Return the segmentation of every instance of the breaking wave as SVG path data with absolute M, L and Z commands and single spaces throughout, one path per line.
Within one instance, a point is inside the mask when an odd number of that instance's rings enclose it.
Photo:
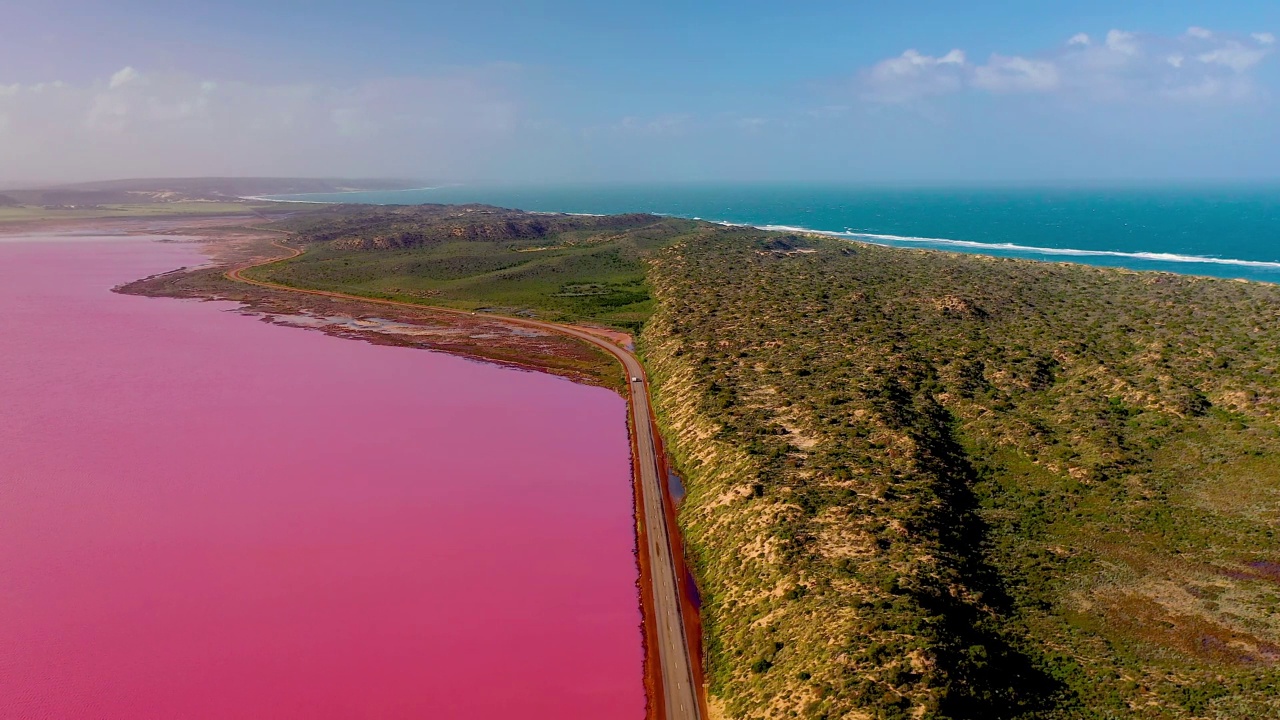
M 1156 252 L 1135 252 L 1030 246 L 1011 243 L 989 243 L 941 238 L 903 236 L 858 232 L 853 230 L 837 231 L 821 231 L 798 227 L 781 225 L 764 225 L 759 229 L 792 232 L 806 232 L 845 238 L 880 244 L 909 243 L 933 246 L 964 248 L 981 251 L 1081 257 L 1114 257 L 1157 262 L 1229 265 L 1256 268 L 1280 269 L 1280 262 L 1262 261 Z

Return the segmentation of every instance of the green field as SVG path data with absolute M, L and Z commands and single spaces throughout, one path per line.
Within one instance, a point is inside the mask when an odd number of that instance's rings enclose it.
M 596 219 L 566 220 L 562 225 L 524 238 L 500 225 L 492 235 L 464 239 L 443 231 L 419 241 L 416 236 L 425 227 L 442 227 L 454 221 L 447 217 L 419 216 L 397 221 L 413 229 L 357 226 L 345 230 L 308 222 L 300 226 L 299 237 L 307 252 L 299 258 L 250 271 L 253 276 L 279 283 L 472 310 L 485 309 L 506 314 L 528 313 L 555 320 L 588 320 L 635 331 L 653 311 L 653 303 L 646 281 L 646 256 L 696 229 L 696 222 L 653 217 L 616 227 Z M 362 247 L 401 232 L 412 234 L 411 242 L 386 242 L 387 247 Z

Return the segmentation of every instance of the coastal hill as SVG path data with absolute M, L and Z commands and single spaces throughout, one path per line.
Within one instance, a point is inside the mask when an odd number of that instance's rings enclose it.
M 669 247 L 654 260 L 650 276 L 658 309 L 642 335 L 668 442 L 676 453 L 689 491 L 680 515 L 702 584 L 712 691 L 733 718 L 797 717 L 1098 718 L 1277 717 L 1280 710 L 1280 372 L 1280 286 L 860 245 L 840 241 L 729 230 Z
M 291 286 L 640 328 L 639 349 L 651 372 L 660 426 L 687 489 L 679 519 L 699 583 L 711 706 L 725 718 L 1247 718 L 1280 716 L 1280 286 L 894 248 L 652 216 L 604 218 L 523 213 L 479 206 L 416 208 L 330 208 L 288 221 L 306 250 L 300 257 L 253 271 Z
M 571 232 L 587 240 L 592 233 L 616 233 L 661 223 L 661 218 L 646 213 L 611 216 L 592 216 L 514 211 L 479 204 L 459 205 L 427 204 L 389 208 L 354 205 L 344 205 L 308 216 L 299 224 L 301 241 L 307 243 L 329 242 L 337 250 L 367 250 L 418 249 L 454 241 L 473 242 L 517 242 L 557 238 L 559 242 L 569 242 Z
M 379 298 L 423 302 L 471 310 L 484 308 L 511 314 L 535 314 L 549 320 L 588 320 L 637 331 L 654 308 L 645 277 L 647 258 L 657 250 L 703 227 L 694 221 L 640 214 L 608 217 L 524 212 L 481 205 L 429 205 L 393 207 L 342 205 L 310 211 L 282 225 L 308 250 L 302 257 L 253 271 L 258 277 L 288 285 L 333 290 Z

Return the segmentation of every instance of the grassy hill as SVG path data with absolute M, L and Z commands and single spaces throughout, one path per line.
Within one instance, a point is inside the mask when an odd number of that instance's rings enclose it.
M 308 251 L 298 259 L 256 270 L 258 276 L 280 283 L 469 309 L 487 308 L 508 313 L 530 313 L 553 319 L 588 320 L 636 330 L 654 309 L 645 279 L 647 254 L 699 228 L 696 222 L 646 215 L 599 217 L 525 213 L 482 206 L 425 205 L 398 208 L 336 207 L 299 220 L 289 226 Z

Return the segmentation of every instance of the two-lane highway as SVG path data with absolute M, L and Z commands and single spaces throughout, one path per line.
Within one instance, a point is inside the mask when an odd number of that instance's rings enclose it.
M 577 338 L 608 352 L 620 362 L 627 376 L 631 427 L 637 454 L 633 459 L 639 471 L 641 491 L 637 503 L 645 531 L 654 601 L 653 616 L 644 618 L 654 628 L 657 641 L 659 695 L 663 698 L 662 717 L 666 720 L 701 720 L 699 701 L 700 688 L 696 686 L 693 659 L 682 613 L 681 585 L 672 551 L 672 536 L 664 506 L 665 478 L 661 476 L 664 468 L 653 433 L 652 413 L 645 370 L 634 354 L 584 329 L 569 325 L 521 318 L 499 317 L 503 322 L 547 330 Z M 278 242 L 272 243 L 290 254 L 231 269 L 224 275 L 231 280 L 271 289 L 385 305 L 398 306 L 464 315 L 472 313 L 448 308 L 364 297 L 337 292 L 301 289 L 244 277 L 241 271 L 299 256 L 302 250 Z

